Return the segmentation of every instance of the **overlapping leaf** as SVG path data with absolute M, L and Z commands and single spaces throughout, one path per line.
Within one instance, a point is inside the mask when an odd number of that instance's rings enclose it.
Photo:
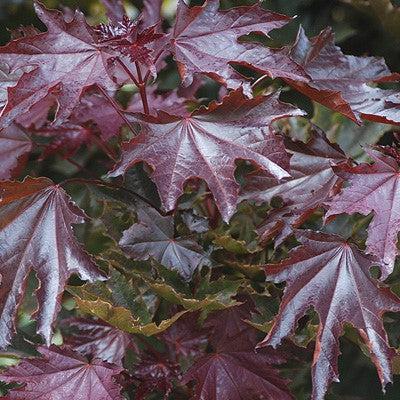
M 108 64 L 113 55 L 98 45 L 96 32 L 86 23 L 83 13 L 76 11 L 72 20 L 66 21 L 61 12 L 48 10 L 36 1 L 35 6 L 37 15 L 48 28 L 47 32 L 20 38 L 12 41 L 8 44 L 0 48 L 0 57 L 12 72 L 28 67 L 34 67 L 31 71 L 26 73 L 19 79 L 18 84 L 8 89 L 8 100 L 2 112 L 1 123 L 2 127 L 9 125 L 16 117 L 25 113 L 34 105 L 51 93 L 57 98 L 59 109 L 57 115 L 59 122 L 65 120 L 77 104 L 84 90 L 90 86 L 96 84 L 107 90 L 111 90 L 116 86 L 108 72 Z
M 6 180 L 15 177 L 23 167 L 28 156 L 33 147 L 31 139 L 23 129 L 15 124 L 12 124 L 5 129 L 0 130 L 0 163 L 1 167 L 0 172 L 0 180 Z
M 301 111 L 278 100 L 278 95 L 260 96 L 250 100 L 246 99 L 242 92 L 238 90 L 231 93 L 223 99 L 222 103 L 213 103 L 206 109 L 201 109 L 192 113 L 189 117 L 172 116 L 162 113 L 158 119 L 143 117 L 141 134 L 123 147 L 122 159 L 109 176 L 123 175 L 134 164 L 144 161 L 153 169 L 152 178 L 157 185 L 160 196 L 167 211 L 174 209 L 177 200 L 183 193 L 183 186 L 189 178 L 198 177 L 205 180 L 213 194 L 224 220 L 229 220 L 235 210 L 238 196 L 238 185 L 234 179 L 235 161 L 239 159 L 250 160 L 279 179 L 287 176 L 288 159 L 281 140 L 269 130 L 270 125 L 274 120 L 291 115 L 301 115 Z
M 136 365 L 133 374 L 134 378 L 139 381 L 135 391 L 135 399 L 145 399 L 156 393 L 160 393 L 163 395 L 163 399 L 168 399 L 169 396 L 174 386 L 174 384 L 180 376 L 179 365 L 169 360 L 164 354 L 153 351 L 151 352 L 142 352 L 141 361 Z
M 335 175 L 332 166 L 346 162 L 346 157 L 339 147 L 329 142 L 323 131 L 314 126 L 311 132 L 311 136 L 307 143 L 299 141 L 294 141 L 288 137 L 285 138 L 286 149 L 292 154 L 290 161 L 290 172 L 293 177 L 280 181 L 268 174 L 255 174 L 250 178 L 243 197 L 258 202 L 270 202 L 275 197 L 281 198 L 284 203 L 283 207 L 272 210 L 258 230 L 261 240 L 265 241 L 276 235 L 275 246 L 279 245 L 292 231 L 293 227 L 299 226 L 316 208 L 322 206 L 340 187 L 341 179 Z
M 62 325 L 68 328 L 76 328 L 76 330 L 65 337 L 64 343 L 78 352 L 85 355 L 100 359 L 104 361 L 118 365 L 122 365 L 122 361 L 128 346 L 132 343 L 128 334 L 100 321 L 82 318 L 70 318 L 62 321 Z
M 125 14 L 125 11 L 122 0 L 101 0 L 101 2 L 104 6 L 105 7 L 107 16 L 110 21 L 118 23 L 118 22 L 122 20 Z
M 156 116 L 158 111 L 163 111 L 169 114 L 176 115 L 181 115 L 183 116 L 191 114 L 186 110 L 186 103 L 188 103 L 189 99 L 185 97 L 180 96 L 178 91 L 173 91 L 165 93 L 157 93 L 157 90 L 155 86 L 147 88 L 147 97 L 151 114 Z M 143 108 L 141 102 L 139 93 L 136 93 L 132 98 L 128 107 L 127 111 L 135 113 L 142 112 Z
M 16 314 L 23 297 L 29 273 L 34 270 L 41 284 L 38 293 L 39 310 L 38 315 L 38 331 L 50 344 L 52 326 L 60 307 L 60 298 L 69 277 L 73 274 L 78 274 L 82 279 L 92 281 L 104 278 L 89 255 L 85 252 L 75 238 L 71 225 L 84 222 L 85 214 L 73 204 L 62 188 L 45 178 L 36 179 L 26 178 L 23 183 L 6 181 L 0 183 L 0 273 L 2 278 L 0 288 L 1 311 L 0 324 L 0 347 L 7 346 L 12 336 Z
M 238 298 L 245 303 L 213 314 L 206 320 L 205 327 L 211 330 L 210 335 L 213 352 L 205 355 L 196 361 L 183 377 L 183 381 L 186 383 L 192 380 L 196 381 L 194 399 L 203 400 L 251 400 L 257 398 L 261 398 L 269 400 L 288 400 L 293 398 L 287 387 L 287 380 L 283 379 L 272 365 L 285 363 L 286 359 L 283 352 L 263 349 L 257 353 L 253 350 L 257 339 L 257 331 L 247 323 L 245 319 L 250 319 L 255 307 L 249 298 Z
M 339 337 L 342 333 L 344 324 L 349 323 L 357 328 L 363 340 L 367 345 L 383 386 L 391 381 L 391 362 L 395 354 L 394 349 L 390 349 L 382 320 L 382 314 L 387 311 L 400 311 L 400 300 L 388 288 L 380 287 L 370 276 L 370 268 L 375 263 L 373 258 L 366 256 L 356 247 L 337 236 L 311 231 L 298 231 L 296 237 L 302 242 L 302 246 L 292 249 L 289 258 L 278 264 L 270 264 L 266 266 L 267 279 L 278 283 L 286 281 L 286 287 L 279 312 L 269 333 L 260 346 L 267 345 L 278 346 L 282 339 L 294 331 L 297 320 L 304 315 L 311 305 L 315 308 L 320 320 L 312 368 L 313 382 L 313 400 L 323 400 L 329 384 L 333 381 L 339 381 L 337 360 L 339 353 Z
M 159 337 L 167 346 L 169 354 L 169 359 L 177 361 L 181 358 L 195 357 L 201 355 L 207 343 L 207 338 L 209 331 L 201 327 L 199 323 L 199 312 L 191 312 L 193 313 L 188 313 L 183 316 L 173 325 L 165 331 L 160 334 Z
M 106 141 L 113 137 L 117 136 L 120 132 L 121 129 L 124 124 L 124 120 L 111 103 L 102 94 L 90 93 L 82 98 L 80 103 L 74 110 L 70 121 L 76 124 L 83 125 L 88 122 L 91 121 L 95 123 L 97 128 L 101 134 L 101 138 Z
M 178 4 L 176 21 L 173 29 L 171 41 L 172 51 L 177 62 L 180 74 L 185 85 L 191 84 L 194 74 L 205 74 L 229 87 L 235 89 L 242 86 L 247 96 L 251 94 L 250 86 L 243 79 L 229 64 L 233 63 L 254 68 L 273 77 L 284 77 L 301 81 L 306 79 L 303 70 L 282 51 L 266 48 L 259 44 L 245 43 L 237 40 L 242 36 L 255 32 L 267 35 L 271 30 L 282 27 L 290 21 L 290 17 L 265 10 L 258 4 L 233 8 L 228 10 L 219 11 L 220 0 L 207 0 L 204 5 L 190 8 L 181 0 Z
M 335 172 L 344 179 L 348 180 L 350 184 L 329 203 L 329 208 L 326 218 L 343 213 L 351 214 L 358 213 L 365 215 L 373 212 L 374 216 L 368 228 L 367 252 L 378 257 L 382 265 L 382 279 L 386 278 L 393 270 L 395 259 L 398 253 L 397 244 L 397 237 L 400 230 L 400 192 L 399 167 L 400 156 L 397 150 L 393 148 L 381 148 L 380 151 L 373 149 L 366 150 L 375 163 L 355 166 L 344 165 L 335 167 Z
M 123 400 L 120 387 L 115 381 L 115 377 L 124 370 L 120 367 L 95 359 L 90 362 L 82 356 L 66 347 L 62 348 L 54 346 L 48 348 L 42 347 L 38 348 L 43 357 L 38 358 L 26 358 L 20 364 L 5 371 L 0 374 L 0 380 L 7 382 L 16 382 L 24 385 L 20 388 L 12 389 L 6 399 L 14 400 L 18 399 L 25 400 L 49 400 L 72 399 L 109 400 Z
M 292 59 L 302 66 L 311 79 L 307 82 L 297 82 L 291 79 L 287 80 L 293 87 L 309 97 L 334 110 L 343 114 L 357 122 L 361 122 L 361 117 L 374 121 L 400 124 L 400 101 L 397 93 L 392 90 L 384 90 L 372 87 L 369 84 L 383 80 L 392 80 L 397 77 L 391 74 L 383 59 L 372 57 L 359 57 L 346 55 L 335 45 L 333 31 L 329 28 L 325 29 L 317 36 L 309 40 L 306 36 L 304 30 L 300 28 L 295 44 L 290 49 L 290 55 Z
M 212 333 L 210 341 L 214 348 L 220 351 L 252 351 L 257 343 L 257 330 L 245 321 L 251 319 L 253 313 L 256 313 L 256 308 L 253 300 L 249 297 L 238 297 L 237 300 L 243 303 L 223 310 L 210 314 L 205 323 L 205 328 L 210 329 Z
M 202 248 L 194 239 L 175 237 L 174 230 L 174 221 L 172 216 L 162 217 L 155 209 L 149 208 L 142 208 L 138 210 L 138 222 L 133 225 L 127 230 L 123 232 L 123 236 L 119 243 L 126 254 L 137 260 L 147 260 L 150 256 L 168 268 L 175 269 L 186 279 L 190 279 L 194 271 L 201 262 L 207 262 L 206 257 Z
M 215 353 L 204 357 L 196 363 L 184 376 L 184 382 L 186 383 L 192 380 L 196 380 L 196 387 L 194 397 L 197 400 L 251 400 L 255 398 L 262 398 L 268 400 L 292 400 L 293 397 L 288 390 L 286 382 L 271 365 L 271 361 L 270 357 L 252 352 L 233 352 L 229 353 Z
M 158 334 L 168 328 L 183 315 L 187 312 L 183 311 L 178 312 L 170 318 L 163 319 L 157 323 L 153 321 L 155 312 L 157 308 L 157 298 L 150 293 L 146 293 L 146 288 L 142 288 L 117 271 L 110 269 L 110 277 L 106 283 L 101 282 L 79 286 L 69 286 L 68 291 L 74 295 L 78 308 L 82 311 L 101 320 L 110 325 L 124 332 L 135 334 L 142 334 L 148 336 Z

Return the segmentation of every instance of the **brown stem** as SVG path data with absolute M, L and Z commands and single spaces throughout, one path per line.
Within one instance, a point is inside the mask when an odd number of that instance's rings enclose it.
M 139 83 L 138 87 L 142 102 L 145 115 L 149 115 L 150 114 L 146 90 L 146 84 L 144 80 L 143 79 L 140 66 L 138 62 L 136 60 L 135 64 L 138 76 Z

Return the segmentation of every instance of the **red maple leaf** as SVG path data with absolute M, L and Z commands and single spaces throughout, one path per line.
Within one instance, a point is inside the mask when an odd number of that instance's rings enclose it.
M 17 311 L 23 297 L 27 280 L 30 272 L 34 271 L 41 284 L 38 293 L 39 310 L 38 315 L 38 331 L 50 344 L 52 327 L 60 307 L 60 299 L 68 278 L 76 272 L 82 279 L 92 281 L 104 278 L 89 255 L 84 251 L 75 238 L 71 225 L 84 222 L 85 214 L 72 202 L 63 189 L 46 178 L 27 178 L 22 182 L 0 181 L 0 246 L 0 272 L 1 276 L 0 295 L 0 348 L 7 346 L 11 338 Z
M 365 149 L 375 163 L 371 164 L 364 163 L 357 166 L 343 165 L 335 167 L 335 173 L 347 180 L 350 184 L 328 204 L 329 208 L 326 218 L 343 213 L 351 214 L 356 213 L 367 215 L 372 212 L 374 216 L 368 228 L 367 253 L 377 256 L 382 266 L 382 281 L 393 271 L 395 259 L 398 253 L 397 244 L 397 236 L 400 230 L 400 181 L 399 177 L 400 159 L 399 151 L 392 149 Z
M 99 320 L 93 320 L 82 318 L 70 318 L 62 320 L 62 326 L 66 328 L 76 328 L 76 331 L 72 332 L 64 337 L 64 343 L 78 352 L 82 354 L 118 365 L 121 365 L 127 349 L 133 342 L 128 334 Z
M 11 125 L 0 131 L 0 163 L 1 167 L 0 172 L 0 180 L 5 180 L 17 176 L 20 171 L 24 166 L 29 154 L 33 147 L 30 137 L 24 129 L 15 124 L 11 124 Z
M 382 314 L 386 311 L 400 311 L 400 300 L 387 288 L 378 286 L 370 275 L 370 267 L 376 263 L 374 259 L 365 255 L 356 247 L 338 236 L 312 231 L 298 231 L 296 236 L 303 244 L 291 251 L 289 257 L 278 264 L 270 264 L 266 266 L 267 279 L 277 283 L 286 281 L 287 284 L 278 314 L 270 331 L 260 346 L 271 345 L 275 347 L 287 336 L 295 330 L 296 322 L 312 306 L 318 314 L 320 322 L 316 343 L 312 368 L 313 386 L 312 400 L 323 400 L 330 382 L 339 380 L 337 361 L 339 353 L 339 337 L 342 333 L 344 324 L 349 322 L 357 329 L 370 351 L 372 359 L 377 368 L 383 387 L 391 380 L 391 361 L 395 354 L 395 350 L 389 347 L 382 320 Z
M 275 120 L 292 115 L 302 115 L 300 110 L 279 101 L 277 93 L 267 96 L 259 96 L 250 100 L 243 95 L 242 90 L 232 92 L 219 103 L 213 102 L 207 109 L 202 108 L 185 117 L 160 113 L 158 118 L 137 115 L 141 119 L 142 133 L 123 146 L 122 159 L 109 176 L 120 176 L 135 164 L 144 161 L 153 169 L 152 178 L 156 184 L 166 211 L 174 209 L 177 200 L 183 193 L 183 186 L 188 179 L 196 177 L 204 179 L 213 194 L 224 220 L 228 221 L 236 209 L 239 187 L 234 178 L 235 161 L 239 159 L 250 160 L 279 179 L 287 176 L 288 159 L 281 139 L 271 132 L 270 125 Z
M 169 359 L 175 362 L 179 361 L 180 358 L 187 359 L 191 356 L 195 358 L 202 354 L 207 342 L 207 338 L 209 330 L 202 328 L 199 322 L 199 312 L 192 312 L 183 315 L 169 328 L 159 335 L 159 339 L 166 344 L 169 354 Z
M 16 382 L 24 385 L 20 388 L 12 389 L 6 398 L 10 400 L 49 400 L 72 399 L 103 400 L 124 400 L 120 393 L 121 389 L 118 384 L 114 381 L 114 377 L 120 374 L 124 370 L 117 366 L 95 359 L 90 362 L 67 347 L 59 348 L 53 345 L 49 348 L 39 347 L 39 351 L 43 356 L 39 358 L 26 358 L 19 365 L 9 368 L 0 374 L 0 379 L 5 382 Z
M 323 131 L 314 126 L 309 139 L 306 143 L 295 141 L 288 137 L 284 138 L 286 148 L 292 156 L 290 160 L 290 172 L 292 177 L 281 181 L 266 173 L 257 172 L 251 175 L 245 188 L 243 198 L 252 200 L 258 203 L 269 202 L 274 198 L 279 197 L 284 202 L 283 206 L 272 210 L 258 229 L 261 240 L 265 242 L 274 236 L 279 235 L 275 238 L 274 247 L 278 246 L 292 233 L 293 227 L 299 227 L 315 209 L 321 206 L 340 189 L 342 179 L 335 175 L 332 167 L 347 161 L 346 157 L 337 145 L 330 143 Z
M 259 5 L 237 7 L 223 11 L 219 10 L 219 0 L 207 0 L 203 6 L 188 7 L 183 0 L 178 3 L 177 15 L 171 38 L 172 51 L 177 62 L 180 74 L 185 85 L 189 85 L 192 81 L 195 74 L 202 74 L 207 75 L 233 89 L 243 87 L 247 96 L 251 94 L 250 86 L 246 83 L 242 76 L 233 69 L 230 64 L 243 65 L 257 70 L 272 77 L 284 77 L 302 81 L 307 79 L 303 69 L 289 58 L 284 52 L 278 49 L 270 49 L 259 44 L 245 43 L 237 40 L 242 36 L 255 32 L 267 35 L 271 30 L 282 27 L 290 21 L 290 17 L 272 12 L 264 9 Z
M 2 63 L 6 64 L 11 71 L 32 67 L 30 71 L 23 74 L 15 86 L 8 88 L 8 99 L 1 115 L 1 127 L 6 126 L 25 113 L 33 106 L 51 93 L 56 96 L 59 107 L 57 114 L 58 121 L 61 122 L 67 118 L 78 103 L 83 92 L 86 88 L 95 84 L 106 90 L 113 90 L 115 85 L 108 72 L 108 65 L 113 56 L 107 49 L 98 45 L 96 32 L 87 24 L 82 12 L 76 11 L 73 19 L 66 21 L 61 12 L 47 10 L 44 6 L 35 1 L 35 9 L 38 16 L 47 27 L 47 32 L 23 37 L 12 41 L 8 44 L 0 48 L 0 55 Z
M 392 90 L 384 90 L 372 87 L 368 84 L 384 80 L 393 80 L 398 77 L 389 71 L 383 59 L 374 57 L 358 57 L 344 54 L 334 43 L 334 32 L 329 28 L 325 29 L 317 36 L 309 40 L 306 36 L 301 26 L 295 44 L 291 47 L 289 52 L 292 59 L 304 68 L 305 72 L 310 76 L 310 82 L 298 82 L 289 78 L 287 82 L 295 88 L 309 97 L 359 123 L 361 122 L 360 117 L 374 121 L 388 123 L 400 123 L 400 102 L 397 93 Z

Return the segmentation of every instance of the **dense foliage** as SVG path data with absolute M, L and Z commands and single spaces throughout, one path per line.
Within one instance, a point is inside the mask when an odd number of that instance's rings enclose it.
M 128 399 L 268 400 L 377 398 L 377 391 L 340 394 L 339 354 L 342 347 L 347 368 L 364 373 L 367 364 L 360 354 L 368 356 L 377 369 L 376 380 L 392 399 L 400 395 L 399 384 L 390 385 L 400 372 L 398 351 L 400 298 L 399 273 L 396 266 L 400 217 L 400 154 L 395 126 L 400 125 L 400 74 L 391 71 L 381 57 L 347 55 L 337 46 L 331 27 L 310 38 L 301 25 L 294 41 L 279 48 L 272 38 L 291 24 L 294 18 L 269 10 L 260 2 L 235 6 L 214 0 L 195 5 L 180 0 L 168 13 L 160 0 L 145 0 L 136 16 L 131 6 L 119 0 L 101 0 L 106 16 L 102 22 L 70 8 L 50 9 L 38 1 L 32 3 L 43 29 L 28 25 L 12 30 L 10 42 L 0 48 L 0 335 L 1 391 L 5 399 L 74 399 L 105 400 Z M 386 10 L 381 25 L 400 23 L 400 10 L 386 0 L 354 2 L 352 6 L 371 13 L 379 3 Z

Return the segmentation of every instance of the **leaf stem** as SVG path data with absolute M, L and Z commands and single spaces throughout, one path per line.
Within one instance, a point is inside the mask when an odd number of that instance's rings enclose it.
M 139 83 L 138 87 L 142 102 L 145 115 L 149 115 L 150 114 L 146 90 L 146 83 L 143 79 L 143 78 L 140 66 L 138 62 L 136 60 L 135 64 L 138 76 Z

